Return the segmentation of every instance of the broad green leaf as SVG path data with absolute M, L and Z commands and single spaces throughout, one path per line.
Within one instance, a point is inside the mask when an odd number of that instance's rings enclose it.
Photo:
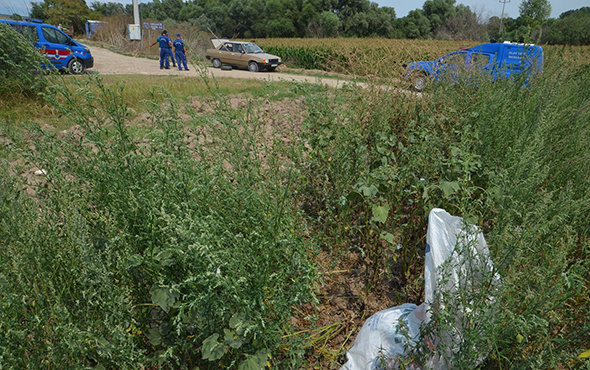
M 587 350 L 583 352 L 577 357 L 580 358 L 590 358 L 590 350 Z
M 164 286 L 153 286 L 150 290 L 151 298 L 153 303 L 161 307 L 164 311 L 168 313 L 170 309 L 174 304 L 179 297 L 180 297 L 179 293 L 171 290 L 170 287 Z
M 459 183 L 455 182 L 441 181 L 440 183 L 440 187 L 442 190 L 445 196 L 449 196 L 453 194 L 460 189 Z
M 519 344 L 523 342 L 524 338 L 521 334 L 517 334 L 516 339 Z
M 201 348 L 202 354 L 202 358 L 211 361 L 215 361 L 223 357 L 227 350 L 223 344 L 218 342 L 219 334 L 215 333 L 210 336 L 206 339 L 205 339 Z
M 373 217 L 372 216 L 372 221 L 376 221 L 378 222 L 385 223 L 387 219 L 390 206 L 387 204 L 382 206 L 373 205 L 372 209 L 372 213 Z
M 234 329 L 244 324 L 244 320 L 243 316 L 237 313 L 230 318 L 229 325 L 230 328 Z
M 385 240 L 392 244 L 393 244 L 394 240 L 394 235 L 388 232 L 381 232 L 380 237 Z
M 245 332 L 246 331 L 246 327 L 248 324 L 243 315 L 237 313 L 232 316 L 230 320 L 229 325 L 231 329 L 235 329 L 235 331 L 238 336 L 242 336 Z
M 266 368 L 267 366 L 268 353 L 264 350 L 260 350 L 256 355 L 251 355 L 247 356 L 247 360 L 243 362 L 239 365 L 239 370 L 260 370 Z
M 150 328 L 147 332 L 146 334 L 150 342 L 153 346 L 157 346 L 162 343 L 161 342 L 161 336 L 160 332 L 158 328 Z
M 243 342 L 242 338 L 238 337 L 235 332 L 232 331 L 228 329 L 224 329 L 224 333 L 225 335 L 224 340 L 225 344 L 229 345 L 231 347 L 236 349 L 240 348 L 243 343 Z
M 141 265 L 143 261 L 143 257 L 140 255 L 135 254 L 135 255 L 130 256 L 127 260 L 127 268 L 135 268 Z
M 359 190 L 365 197 L 372 197 L 376 195 L 378 193 L 378 189 L 373 185 L 369 186 L 361 186 Z

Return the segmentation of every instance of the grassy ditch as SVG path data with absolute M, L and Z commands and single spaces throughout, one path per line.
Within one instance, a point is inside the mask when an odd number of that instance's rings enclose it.
M 97 366 L 127 368 L 150 366 L 201 368 L 339 368 L 360 326 L 369 315 L 393 305 L 423 301 L 423 264 L 427 213 L 437 206 L 469 220 L 484 231 L 501 283 L 494 302 L 464 298 L 462 308 L 496 313 L 484 322 L 466 327 L 457 344 L 458 352 L 438 350 L 454 368 L 469 368 L 478 362 L 482 368 L 578 368 L 589 364 L 577 356 L 590 347 L 588 311 L 590 287 L 589 194 L 590 68 L 577 48 L 550 49 L 543 75 L 526 89 L 520 81 L 431 87 L 421 96 L 376 87 L 330 90 L 317 85 L 253 82 L 234 84 L 225 80 L 124 77 L 68 76 L 56 80 L 45 94 L 41 112 L 22 118 L 20 105 L 6 106 L 0 129 L 0 287 L 3 317 L 0 323 L 0 358 L 6 366 L 76 367 Z M 434 311 L 431 334 L 448 327 L 453 319 L 447 312 Z M 421 364 L 428 349 L 422 348 L 410 359 Z M 486 297 L 485 285 L 476 297 Z

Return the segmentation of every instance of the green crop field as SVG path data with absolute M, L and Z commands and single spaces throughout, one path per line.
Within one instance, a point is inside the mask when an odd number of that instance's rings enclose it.
M 402 64 L 408 60 L 431 59 L 464 45 L 455 42 L 364 39 L 298 40 L 258 40 L 259 44 L 296 66 L 378 78 L 380 83 L 363 88 L 349 85 L 337 90 L 314 84 L 214 79 L 204 74 L 194 79 L 169 77 L 34 75 L 44 83 L 20 85 L 7 74 L 0 76 L 13 84 L 0 94 L 0 368 L 36 368 L 339 369 L 363 322 L 377 311 L 405 303 L 422 303 L 426 225 L 429 211 L 438 206 L 479 226 L 485 235 L 501 285 L 482 284 L 474 296 L 464 296 L 460 306 L 474 315 L 462 331 L 455 351 L 421 346 L 397 364 L 423 364 L 435 351 L 454 369 L 559 369 L 589 369 L 590 329 L 590 165 L 590 47 L 546 47 L 544 72 L 524 89 L 522 80 L 467 85 L 432 84 L 421 94 L 412 93 L 401 80 Z M 433 309 L 433 322 L 424 332 L 436 336 L 454 325 L 453 300 Z M 396 89 L 383 89 L 391 76 Z

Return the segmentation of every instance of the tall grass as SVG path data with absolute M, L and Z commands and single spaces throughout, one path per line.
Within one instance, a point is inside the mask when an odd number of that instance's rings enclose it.
M 360 92 L 358 98 L 341 105 L 337 99 L 310 101 L 308 126 L 305 134 L 310 146 L 305 206 L 324 241 L 335 254 L 359 253 L 363 259 L 367 294 L 390 282 L 392 276 L 402 282 L 398 301 L 421 301 L 419 283 L 424 245 L 426 215 L 432 207 L 442 207 L 479 225 L 486 232 L 498 271 L 504 277 L 500 295 L 494 306 L 499 314 L 465 344 L 465 352 L 458 353 L 452 363 L 470 364 L 477 363 L 471 348 L 480 348 L 486 357 L 486 366 L 506 368 L 575 368 L 583 364 L 576 356 L 590 346 L 586 316 L 589 292 L 588 233 L 589 192 L 586 183 L 590 177 L 587 146 L 590 120 L 589 69 L 581 48 L 548 49 L 545 72 L 532 85 L 523 88 L 524 79 L 489 83 L 433 86 L 422 99 L 385 93 L 377 89 Z M 435 321 L 439 328 L 447 327 L 449 318 L 442 311 Z
M 48 77 L 44 75 L 41 69 L 42 65 L 49 67 L 51 64 L 44 55 L 40 54 L 28 40 L 5 23 L 0 23 L 0 97 L 2 101 L 7 100 L 18 100 L 22 98 L 36 98 L 38 94 L 44 90 L 48 83 Z M 0 108 L 4 108 L 3 102 Z
M 0 272 L 3 313 L 0 358 L 9 366 L 146 366 L 218 368 L 243 366 L 292 368 L 311 367 L 336 368 L 356 326 L 373 310 L 407 302 L 421 303 L 423 262 L 427 216 L 432 207 L 441 207 L 479 226 L 485 233 L 495 267 L 502 279 L 493 303 L 485 300 L 487 285 L 465 297 L 470 312 L 494 312 L 484 322 L 474 323 L 451 351 L 440 350 L 448 362 L 465 369 L 477 363 L 486 368 L 578 368 L 589 364 L 576 356 L 590 348 L 588 319 L 589 275 L 589 175 L 590 73 L 584 48 L 549 48 L 543 74 L 525 88 L 522 81 L 431 86 L 421 96 L 376 85 L 363 89 L 350 85 L 336 92 L 318 86 L 288 85 L 287 99 L 244 99 L 236 105 L 214 81 L 202 74 L 204 94 L 198 96 L 213 110 L 198 110 L 156 87 L 151 98 L 132 108 L 148 115 L 141 130 L 131 127 L 124 88 L 105 85 L 102 79 L 71 79 L 46 96 L 48 103 L 75 127 L 57 137 L 37 127 L 9 124 L 2 126 L 0 208 Z M 302 302 L 331 305 L 333 296 L 314 300 L 323 261 L 317 258 L 320 252 L 341 264 L 360 287 L 340 317 L 322 317 L 322 327 L 295 328 L 293 322 L 313 322 L 313 307 Z M 432 335 L 449 325 L 453 311 L 433 311 Z M 47 174 L 27 181 L 21 168 L 45 169 Z
M 4 177 L 1 222 L 3 296 L 11 298 L 4 301 L 4 336 L 0 347 L 4 364 L 16 367 L 37 366 L 74 366 L 134 367 L 148 363 L 187 367 L 249 366 L 281 354 L 281 335 L 290 331 L 287 322 L 292 306 L 311 299 L 315 270 L 309 246 L 300 235 L 297 216 L 284 205 L 288 201 L 289 171 L 260 167 L 259 137 L 249 113 L 226 109 L 207 119 L 214 133 L 199 130 L 206 123 L 199 117 L 181 123 L 176 102 L 168 96 L 169 106 L 147 101 L 146 109 L 154 118 L 155 125 L 146 137 L 136 137 L 126 124 L 127 108 L 122 102 L 122 90 L 105 87 L 100 80 L 79 80 L 75 95 L 66 86 L 56 86 L 46 99 L 82 130 L 58 138 L 31 126 L 24 137 L 5 126 L 13 148 L 24 153 L 23 162 L 47 170 L 43 186 L 35 189 L 35 199 L 28 199 L 19 189 L 26 185 L 11 176 Z M 198 144 L 195 150 L 189 150 L 184 127 L 187 123 Z M 216 138 L 216 146 L 201 145 L 209 134 Z M 28 139 L 35 143 L 34 150 L 27 150 Z
M 261 47 L 267 52 L 280 56 L 289 67 L 324 70 L 332 72 L 349 73 L 361 76 L 393 77 L 397 78 L 403 73 L 403 64 L 410 61 L 423 60 L 433 60 L 451 51 L 456 50 L 461 47 L 469 47 L 477 44 L 472 41 L 455 42 L 432 40 L 409 40 L 370 38 L 356 38 L 336 39 L 332 38 L 320 39 L 280 39 L 274 38 L 257 40 Z

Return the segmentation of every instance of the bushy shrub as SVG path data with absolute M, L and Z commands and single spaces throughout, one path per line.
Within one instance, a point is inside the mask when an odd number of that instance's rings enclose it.
M 26 158 L 47 171 L 46 184 L 36 194 L 38 205 L 17 195 L 19 185 L 2 184 L 0 233 L 2 273 L 4 303 L 5 340 L 0 342 L 0 352 L 13 367 L 25 367 L 29 359 L 59 366 L 83 367 L 99 364 L 106 367 L 134 367 L 151 362 L 162 366 L 215 369 L 226 366 L 265 364 L 271 358 L 280 357 L 284 334 L 289 333 L 292 306 L 311 299 L 315 272 L 307 242 L 300 236 L 297 216 L 283 206 L 287 196 L 285 186 L 262 174 L 243 129 L 252 123 L 227 109 L 221 110 L 214 125 L 219 125 L 218 145 L 209 152 L 203 147 L 191 152 L 175 101 L 168 110 L 153 102 L 147 104 L 155 125 L 145 137 L 137 137 L 126 124 L 127 111 L 118 91 L 80 81 L 76 94 L 61 86 L 47 94 L 50 104 L 82 129 L 58 138 L 33 128 L 27 135 L 36 143 L 34 151 L 25 150 Z M 52 344 L 45 357 L 36 352 L 42 343 Z M 14 137 L 15 147 L 20 147 L 19 137 Z M 21 226 L 20 233 L 9 232 Z M 205 134 L 197 134 L 199 143 Z
M 35 96 L 47 86 L 47 82 L 45 76 L 41 71 L 42 64 L 49 64 L 48 60 L 28 41 L 20 34 L 4 23 L 0 23 L 0 96 L 13 98 L 22 95 L 29 97 Z

